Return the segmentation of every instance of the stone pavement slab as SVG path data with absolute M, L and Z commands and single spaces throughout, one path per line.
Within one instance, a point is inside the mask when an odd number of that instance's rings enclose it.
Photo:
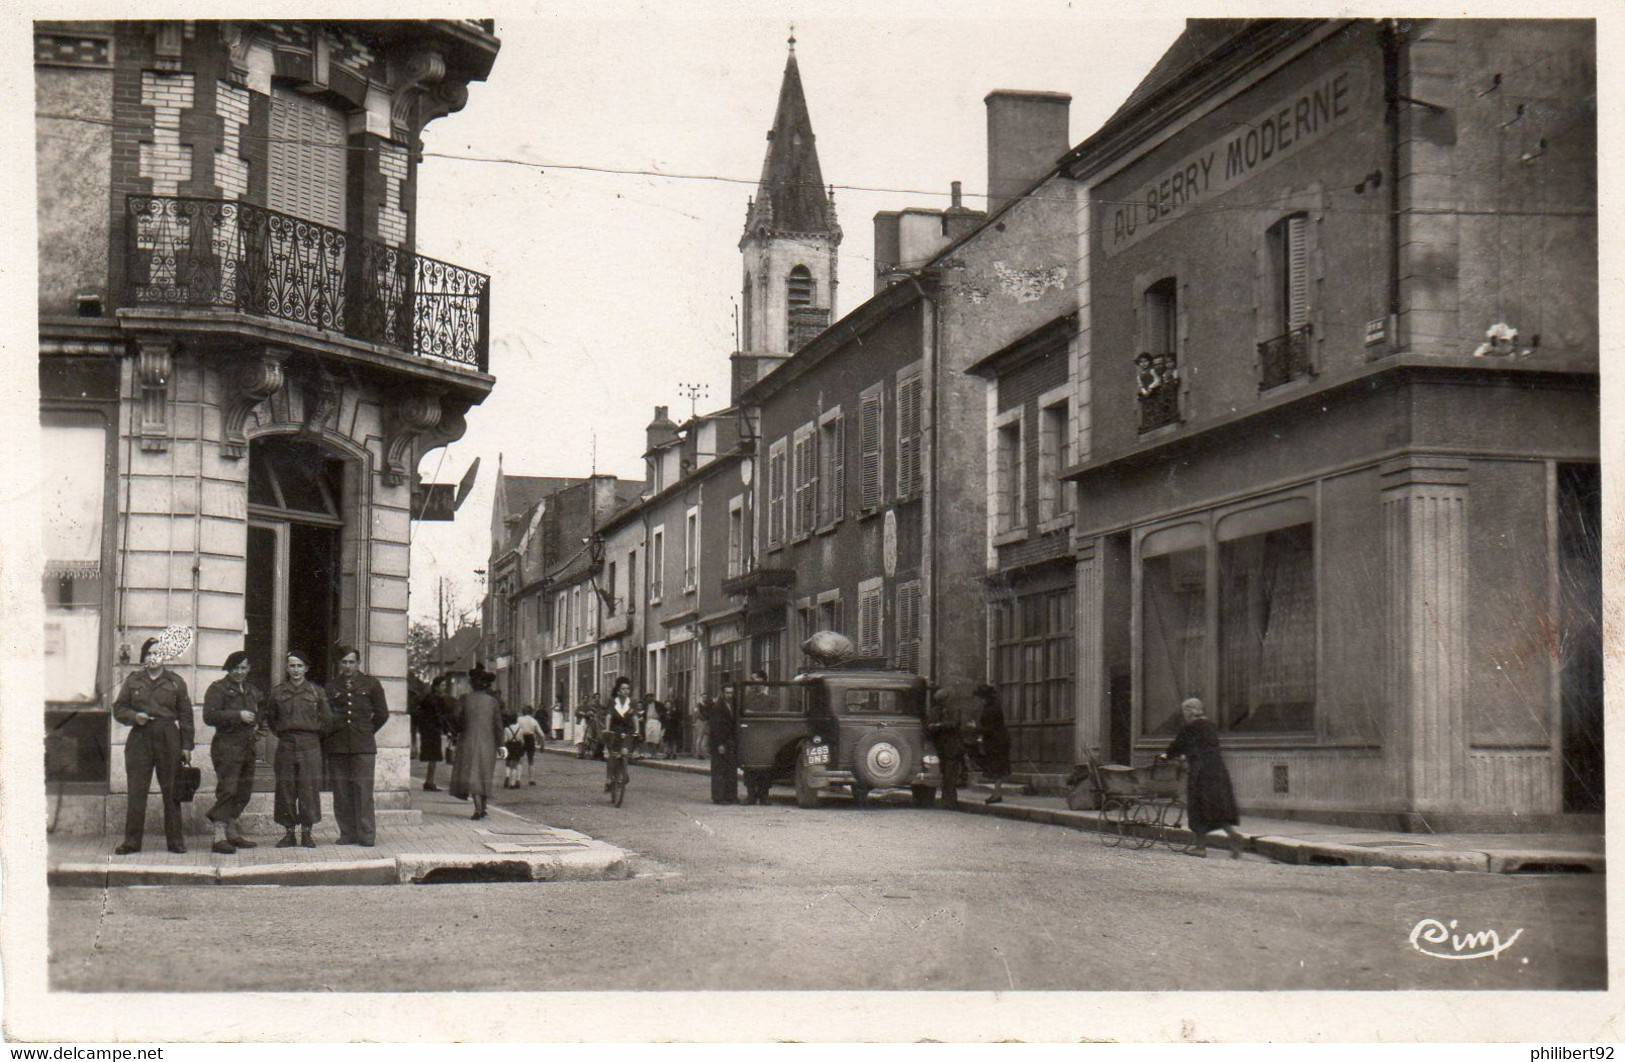
M 574 831 L 537 824 L 492 805 L 486 820 L 470 820 L 470 805 L 439 794 L 424 793 L 422 821 L 412 824 L 381 824 L 376 847 L 337 846 L 337 826 L 327 821 L 314 828 L 317 848 L 275 848 L 281 830 L 250 833 L 259 846 L 227 856 L 210 852 L 211 837 L 190 835 L 186 854 L 169 853 L 161 838 L 151 838 L 142 852 L 120 857 L 111 852 L 118 839 L 101 836 L 50 836 L 48 843 L 48 884 L 55 886 L 102 887 L 145 885 L 372 885 L 488 881 L 614 880 L 631 876 L 633 866 L 622 849 Z

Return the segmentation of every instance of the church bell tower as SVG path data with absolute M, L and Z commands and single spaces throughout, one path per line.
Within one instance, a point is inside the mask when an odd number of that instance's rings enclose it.
M 743 259 L 740 351 L 733 356 L 733 397 L 828 327 L 836 317 L 837 253 L 842 234 L 836 219 L 832 190 L 824 185 L 792 37 L 758 188 L 748 207 L 744 232 L 739 245 Z

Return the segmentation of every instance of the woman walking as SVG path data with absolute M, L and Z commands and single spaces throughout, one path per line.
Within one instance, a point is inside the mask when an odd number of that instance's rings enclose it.
M 422 788 L 426 791 L 436 792 L 440 789 L 435 783 L 436 768 L 444 758 L 443 744 L 451 710 L 448 704 L 445 691 L 449 680 L 445 675 L 434 678 L 428 693 L 418 703 L 416 719 L 419 739 L 419 760 L 425 764 L 425 780 Z
M 977 747 L 984 777 L 993 782 L 994 792 L 984 803 L 991 805 L 1002 803 L 1002 784 L 1010 773 L 1010 736 L 996 689 L 984 683 L 973 692 L 982 704 L 976 723 Z
M 470 676 L 473 690 L 459 699 L 457 711 L 457 727 L 460 737 L 450 790 L 451 795 L 460 799 L 471 798 L 475 807 L 471 819 L 483 819 L 487 813 L 487 801 L 495 770 L 497 750 L 502 741 L 504 727 L 500 702 L 490 691 L 496 676 L 478 668 Z
M 1230 841 L 1232 859 L 1241 859 L 1243 839 L 1236 829 L 1239 818 L 1231 781 L 1220 754 L 1220 738 L 1216 727 L 1206 716 L 1201 699 L 1189 698 L 1180 704 L 1184 723 L 1162 758 L 1185 757 L 1189 765 L 1187 780 L 1187 807 L 1188 825 L 1195 838 L 1195 845 L 1186 853 L 1198 857 L 1206 857 L 1206 835 L 1216 829 L 1223 829 Z

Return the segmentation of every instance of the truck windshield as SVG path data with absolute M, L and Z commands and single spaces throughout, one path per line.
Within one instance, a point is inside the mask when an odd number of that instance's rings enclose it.
M 849 689 L 844 692 L 843 706 L 846 713 L 897 715 L 920 715 L 911 691 L 900 690 Z

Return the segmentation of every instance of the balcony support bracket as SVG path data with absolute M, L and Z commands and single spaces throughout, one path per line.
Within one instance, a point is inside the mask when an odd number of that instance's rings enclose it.
M 420 392 L 396 404 L 389 412 L 386 436 L 386 457 L 383 475 L 386 485 L 397 486 L 408 481 L 416 469 L 410 459 L 417 453 L 415 444 L 420 436 L 433 430 L 440 425 L 443 415 L 441 396 L 434 392 Z
M 232 381 L 233 387 L 225 410 L 221 448 L 222 456 L 231 459 L 241 459 L 247 455 L 248 445 L 246 430 L 248 419 L 261 404 L 281 390 L 285 382 L 284 363 L 289 353 L 281 348 L 266 345 L 258 354 L 250 356 L 239 365 Z

